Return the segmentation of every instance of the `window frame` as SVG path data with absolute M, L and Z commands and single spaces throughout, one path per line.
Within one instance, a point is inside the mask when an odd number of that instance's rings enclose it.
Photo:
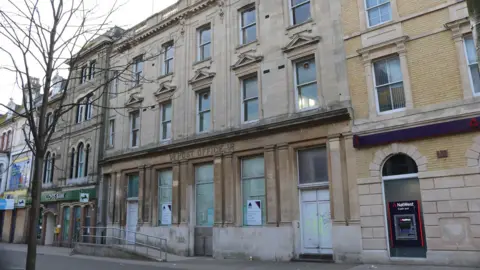
M 76 123 L 82 123 L 84 121 L 84 117 L 86 109 L 86 104 L 84 102 L 84 98 L 80 99 L 79 100 L 77 103 L 77 116 Z
M 310 20 L 312 20 L 312 15 L 311 0 L 303 0 L 305 1 L 299 4 L 293 5 L 292 0 L 288 0 L 289 9 L 290 21 L 290 26 L 296 26 L 301 25 L 308 22 Z M 295 9 L 307 4 L 307 3 L 310 4 L 310 8 L 309 12 L 310 14 L 310 18 L 303 22 L 299 23 L 295 23 L 295 19 L 294 12 Z
M 172 139 L 172 128 L 173 124 L 172 123 L 172 119 L 166 120 L 165 118 L 165 114 L 164 110 L 166 105 L 169 105 L 170 107 L 170 111 L 171 119 L 173 116 L 173 106 L 172 101 L 166 101 L 160 105 L 160 141 L 168 141 Z M 164 131 L 164 125 L 168 125 L 170 122 L 170 133 L 168 134 L 164 134 L 163 129 Z M 167 135 L 165 138 L 164 135 Z
M 110 96 L 112 98 L 117 96 L 118 92 L 118 84 L 119 72 L 120 71 L 117 70 L 113 71 L 112 80 L 110 83 L 111 83 Z
M 85 172 L 84 168 L 85 164 L 85 146 L 82 142 L 78 144 L 76 155 L 77 153 L 76 160 L 77 160 L 76 165 L 76 169 L 75 178 L 79 178 L 84 177 Z
M 169 75 L 174 73 L 174 54 L 175 52 L 174 43 L 173 41 L 169 41 L 162 46 L 164 50 L 164 54 L 162 66 L 162 75 Z M 169 49 L 172 50 L 172 56 L 169 58 L 167 58 L 167 53 Z M 168 66 L 168 70 L 167 68 Z
M 260 119 L 260 96 L 259 89 L 258 78 L 257 74 L 252 74 L 241 79 L 241 113 L 242 123 L 246 124 L 249 123 L 258 122 Z M 245 107 L 248 102 L 253 100 L 257 100 L 258 106 L 258 115 L 257 119 L 249 120 L 245 121 Z M 245 81 L 248 80 L 252 80 L 250 79 L 254 79 L 256 80 L 257 92 L 257 96 L 251 98 L 245 99 Z
M 115 119 L 109 119 L 108 136 L 108 140 L 107 145 L 109 148 L 113 148 L 114 147 L 115 137 Z
M 162 221 L 162 212 L 163 212 L 161 200 L 161 190 L 164 189 L 170 190 L 170 199 L 171 199 L 168 203 L 173 206 L 173 169 L 171 168 L 166 168 L 157 171 L 157 184 L 158 188 L 157 197 L 157 202 L 159 211 L 158 212 L 158 218 L 157 216 L 158 222 L 158 226 L 168 226 L 172 225 L 173 221 L 172 219 L 170 224 L 162 224 L 161 219 Z M 165 185 L 161 186 L 160 175 L 164 172 L 170 172 L 172 175 L 172 181 L 169 186 Z M 170 217 L 173 218 L 173 210 L 172 212 L 172 217 Z
M 127 174 L 127 200 L 138 200 L 139 196 L 140 186 L 139 187 L 140 181 L 140 175 L 137 173 L 133 173 L 131 174 Z M 130 197 L 130 180 L 132 180 L 131 177 L 136 177 L 137 183 L 138 184 L 137 186 L 136 195 L 138 196 L 134 196 Z
M 205 61 L 212 58 L 212 27 L 210 23 L 198 28 L 197 32 L 198 40 L 197 59 L 198 62 Z M 205 31 L 210 31 L 210 41 L 203 43 L 202 42 L 202 33 Z M 209 56 L 210 57 L 204 57 L 204 49 L 206 45 L 210 45 Z
M 83 84 L 87 82 L 88 74 L 88 65 L 84 65 L 81 67 L 80 84 Z
M 466 41 L 467 38 L 471 38 L 474 44 L 475 44 L 475 41 L 473 40 L 473 36 L 470 34 L 463 36 L 462 40 L 463 44 L 464 53 L 466 61 L 468 72 L 469 81 L 473 97 L 474 96 L 475 97 L 480 96 L 480 90 L 477 94 L 475 91 L 475 86 L 473 80 L 472 72 L 470 67 L 474 65 L 477 65 L 480 73 L 480 67 L 478 59 L 478 56 L 475 63 L 469 63 L 467 46 Z M 479 87 L 480 89 L 480 84 Z
M 266 225 L 267 221 L 267 192 L 266 179 L 266 175 L 265 156 L 261 154 L 259 155 L 242 157 L 240 160 L 240 181 L 242 213 L 242 227 L 260 227 Z M 258 180 L 263 179 L 264 185 L 264 201 L 261 209 L 262 215 L 262 225 L 250 225 L 246 224 L 245 220 L 244 205 L 245 204 L 244 197 L 245 192 L 244 189 L 244 181 L 253 180 Z M 254 177 L 244 178 L 243 167 L 245 160 L 255 159 L 260 158 L 263 160 L 264 173 L 262 178 L 259 176 Z
M 91 80 L 95 78 L 96 70 L 96 60 L 92 60 L 89 65 L 88 70 L 88 80 Z
M 318 92 L 318 73 L 316 60 L 316 56 L 314 55 L 310 55 L 297 59 L 293 60 L 294 81 L 295 93 L 295 100 L 296 98 L 295 106 L 298 112 L 312 110 L 316 109 L 320 107 L 320 96 Z M 301 108 L 299 103 L 300 99 L 300 95 L 299 90 L 302 86 L 303 87 L 314 84 L 314 82 L 317 86 L 317 105 L 303 108 Z M 312 58 L 315 65 L 315 81 L 313 81 L 301 84 L 298 84 L 298 78 L 297 65 L 302 62 L 310 61 Z
M 130 112 L 129 118 L 129 124 L 130 128 L 129 131 L 130 135 L 129 140 L 129 144 L 130 148 L 138 148 L 140 144 L 140 110 L 138 110 Z M 133 125 L 134 121 L 133 122 L 134 116 L 137 115 L 137 117 L 134 118 L 136 118 L 138 119 L 138 128 L 136 124 L 135 128 Z M 133 135 L 135 131 L 136 133 L 136 137 L 135 146 L 133 143 Z
M 197 133 L 204 133 L 208 132 L 212 129 L 211 125 L 212 119 L 212 114 L 211 112 L 212 108 L 211 89 L 209 88 L 205 88 L 205 89 L 197 91 L 196 96 L 197 96 L 196 101 L 196 107 L 197 129 L 196 127 Z M 209 128 L 206 130 L 200 130 L 200 116 L 207 113 L 210 113 L 210 119 Z M 210 106 L 208 110 L 204 110 L 200 111 L 200 100 L 201 96 L 208 93 Z
M 393 17 L 392 0 L 386 0 L 389 1 L 372 7 L 368 8 L 367 3 L 368 0 L 363 0 L 364 4 L 365 14 L 366 18 L 367 28 L 371 28 L 383 25 L 392 21 L 393 21 Z M 390 20 L 385 21 L 378 24 L 372 25 L 370 25 L 369 14 L 369 12 L 367 11 L 377 8 L 381 7 L 379 6 L 388 5 L 386 4 L 390 4 Z
M 297 187 L 299 188 L 322 187 L 329 187 L 331 179 L 330 174 L 330 169 L 328 165 L 329 151 L 328 146 L 324 144 L 319 144 L 321 145 L 315 145 L 303 148 L 301 148 L 295 149 L 296 157 L 296 165 Z M 316 148 L 325 148 L 327 161 L 327 181 L 321 182 L 317 182 L 302 184 L 300 180 L 300 152 L 314 149 L 318 149 Z
M 240 45 L 246 45 L 252 43 L 253 43 L 258 39 L 257 36 L 257 10 L 255 5 L 251 5 L 244 8 L 239 11 L 240 13 Z M 255 39 L 249 42 L 245 42 L 245 36 L 246 30 L 254 25 L 255 29 Z M 254 15 L 255 21 L 252 23 L 248 25 L 244 25 L 244 13 L 250 12 L 254 10 Z
M 142 75 L 144 71 L 144 63 L 143 54 L 133 58 L 134 63 L 133 66 L 133 86 L 136 87 L 140 85 L 141 85 L 141 81 Z M 142 70 L 138 71 L 140 67 L 142 68 L 140 69 Z
M 407 110 L 407 100 L 406 102 L 407 97 L 405 91 L 405 81 L 402 69 L 401 68 L 400 56 L 397 54 L 391 54 L 393 55 L 388 55 L 384 57 L 379 58 L 371 60 L 372 76 L 373 83 L 376 105 L 375 103 L 376 110 L 378 115 L 383 115 L 400 112 Z M 378 96 L 378 90 L 376 90 L 380 87 L 390 86 L 391 85 L 397 84 L 400 82 L 389 82 L 388 84 L 384 84 L 379 86 L 376 83 L 375 63 L 381 61 L 389 61 L 387 60 L 392 59 L 394 58 L 398 58 L 400 67 L 400 71 L 402 72 L 402 84 L 404 97 L 405 101 L 405 105 L 403 108 L 393 109 L 393 99 L 392 101 L 391 99 L 392 105 L 392 110 L 385 111 L 381 112 L 380 110 L 380 106 Z M 392 99 L 391 90 L 392 89 L 389 89 L 391 98 Z

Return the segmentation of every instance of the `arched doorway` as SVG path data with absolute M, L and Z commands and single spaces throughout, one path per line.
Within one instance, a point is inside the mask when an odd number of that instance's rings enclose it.
M 54 244 L 54 240 L 55 224 L 55 216 L 54 214 L 50 212 L 46 212 L 45 214 L 46 218 L 45 230 L 45 240 L 44 244 L 47 246 L 53 245 Z
M 413 159 L 406 155 L 402 154 L 397 154 L 389 158 L 385 163 L 383 167 L 382 174 L 387 229 L 387 234 L 389 241 L 390 257 L 401 257 L 422 258 L 426 258 L 426 245 L 421 204 L 421 196 L 417 165 Z

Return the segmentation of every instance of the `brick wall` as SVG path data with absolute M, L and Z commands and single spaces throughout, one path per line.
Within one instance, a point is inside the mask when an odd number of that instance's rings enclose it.
M 386 250 L 387 246 L 386 245 L 387 241 L 386 236 L 385 226 L 384 209 L 382 196 L 382 189 L 381 182 L 379 181 L 376 183 L 367 183 L 359 185 L 359 193 L 360 211 L 362 231 L 362 235 L 363 249 L 368 250 Z
M 403 28 L 404 34 L 410 36 L 408 37 L 413 37 L 419 35 L 428 33 L 440 29 L 444 28 L 444 24 L 450 20 L 449 16 L 448 9 L 443 9 L 438 11 L 434 12 L 408 20 L 403 24 Z
M 407 43 L 407 50 L 408 66 L 411 80 L 414 108 L 420 108 L 429 105 L 436 104 L 463 99 L 463 91 L 461 85 L 458 56 L 452 37 L 451 32 L 446 31 L 416 40 Z
M 348 81 L 354 114 L 354 119 L 359 119 L 368 118 L 369 114 L 368 91 L 364 69 L 363 63 L 360 57 L 356 57 L 347 60 Z
M 416 13 L 420 12 L 447 2 L 447 0 L 396 0 L 399 15 L 402 17 Z
M 356 0 L 342 0 L 341 5 L 342 3 L 342 19 L 343 29 L 344 35 L 349 35 L 353 33 L 358 32 L 360 31 L 360 27 L 359 12 L 357 2 Z

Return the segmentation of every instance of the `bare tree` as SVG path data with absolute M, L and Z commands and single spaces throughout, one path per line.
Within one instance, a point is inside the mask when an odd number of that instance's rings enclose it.
M 3 108 L 11 111 L 15 117 L 22 117 L 26 119 L 28 129 L 24 129 L 26 143 L 35 156 L 31 187 L 32 206 L 29 217 L 28 236 L 28 249 L 26 265 L 26 270 L 34 270 L 36 262 L 36 225 L 39 217 L 42 171 L 46 151 L 58 120 L 76 105 L 65 101 L 68 94 L 69 84 L 75 79 L 80 53 L 88 49 L 92 41 L 106 31 L 110 15 L 118 8 L 117 2 L 113 3 L 109 11 L 102 15 L 95 14 L 95 6 L 88 6 L 87 0 L 52 0 L 48 1 L 32 0 L 6 0 L 0 7 L 0 41 L 0 54 L 6 55 L 10 63 L 1 67 L 14 73 L 19 87 L 23 89 L 22 103 L 24 108 L 21 112 L 13 110 L 4 105 L 0 104 Z M 59 93 L 52 121 L 47 123 L 46 112 L 52 90 L 57 83 L 61 83 L 63 90 Z M 95 89 L 106 89 L 109 82 L 112 78 L 107 74 L 109 70 L 102 70 L 108 79 Z M 59 71 L 69 74 L 63 81 L 54 81 L 54 76 Z M 40 80 L 31 79 L 36 75 L 41 75 Z M 35 67 L 42 72 L 35 74 Z M 123 66 L 122 72 L 128 68 Z
M 477 54 L 477 58 L 480 59 L 480 1 L 478 0 L 467 0 L 467 4 L 469 15 L 469 17 L 472 29 Z

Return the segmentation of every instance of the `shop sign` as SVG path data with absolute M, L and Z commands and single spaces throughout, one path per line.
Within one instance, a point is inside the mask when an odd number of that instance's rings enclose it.
M 14 200 L 12 199 L 0 199 L 0 210 L 10 210 L 14 209 Z
M 41 202 L 45 202 L 66 201 L 78 201 L 82 199 L 82 196 L 87 203 L 90 199 L 96 198 L 96 190 L 97 189 L 93 188 L 91 189 L 75 190 L 59 192 L 54 192 L 50 191 L 42 192 L 41 197 Z M 82 194 L 83 196 L 80 195 Z
M 21 189 L 23 190 L 8 191 L 4 193 L 4 198 L 7 199 L 12 199 L 14 202 L 14 207 L 18 207 L 22 208 L 25 207 L 26 202 L 27 190 L 25 189 Z M 19 204 L 20 200 L 23 200 L 23 207 L 22 204 Z
M 196 158 L 217 155 L 217 154 L 221 154 L 232 153 L 234 150 L 234 143 L 225 143 L 227 144 L 223 144 L 201 148 L 194 150 L 190 150 L 178 152 L 170 154 L 170 160 L 173 161 L 187 160 L 192 158 Z
M 89 193 L 80 193 L 80 199 L 79 201 L 83 203 L 87 203 L 89 200 Z
M 26 199 L 22 198 L 20 199 L 18 199 L 16 206 L 20 208 L 24 208 L 26 205 Z

